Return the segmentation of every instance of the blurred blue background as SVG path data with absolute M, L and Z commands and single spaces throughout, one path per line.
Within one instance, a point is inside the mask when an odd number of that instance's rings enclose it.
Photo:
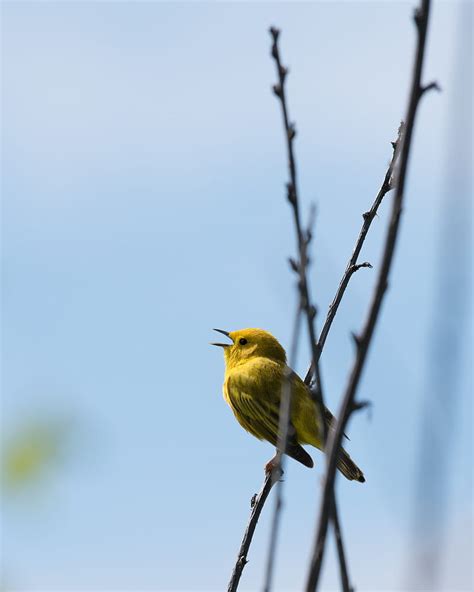
M 210 328 L 263 327 L 288 347 L 296 302 L 294 280 L 285 261 L 295 252 L 294 233 L 284 190 L 287 172 L 279 106 L 270 89 L 275 80 L 268 26 L 281 26 L 283 61 L 291 67 L 288 87 L 291 115 L 299 130 L 296 145 L 304 213 L 316 201 L 318 211 L 311 282 L 322 315 L 332 299 L 360 227 L 361 218 L 382 182 L 400 119 L 404 116 L 415 40 L 411 3 L 233 3 L 3 2 L 2 11 L 2 450 L 36 422 L 66 422 L 68 435 L 50 467 L 24 487 L 3 488 L 1 521 L 3 586 L 8 590 L 223 590 L 227 584 L 249 511 L 249 498 L 261 485 L 264 464 L 274 451 L 243 432 L 222 399 L 223 353 L 207 344 L 216 338 Z M 446 473 L 436 474 L 438 449 L 434 448 L 426 504 L 438 480 L 446 485 L 444 543 L 439 586 L 449 591 L 472 588 L 472 433 L 471 314 L 472 4 L 448 2 L 433 7 L 424 80 L 438 80 L 444 92 L 425 96 L 419 110 L 400 237 L 390 286 L 359 394 L 374 401 L 371 412 L 356 415 L 349 425 L 349 450 L 367 475 L 365 486 L 338 479 L 338 498 L 352 577 L 359 590 L 394 590 L 415 587 L 410 562 L 421 422 L 430 370 L 433 328 L 448 315 L 453 318 L 458 349 L 455 386 L 445 397 L 455 409 L 453 424 L 436 423 L 449 454 Z M 278 590 L 302 590 L 311 549 L 323 467 L 323 457 L 314 451 L 314 471 L 287 462 L 284 511 L 275 583 Z M 351 282 L 323 354 L 322 365 L 328 405 L 336 412 L 354 352 L 348 334 L 361 326 L 376 275 L 390 200 L 387 195 L 361 255 L 376 269 L 359 271 Z M 270 503 L 259 525 L 241 585 L 242 592 L 261 588 L 269 531 Z M 329 541 L 323 577 L 325 590 L 339 587 L 333 544 Z M 445 243 L 459 256 L 443 259 L 442 222 L 455 211 L 457 219 Z M 453 271 L 443 307 L 436 306 L 440 272 Z M 304 374 L 310 359 L 305 337 L 296 370 Z

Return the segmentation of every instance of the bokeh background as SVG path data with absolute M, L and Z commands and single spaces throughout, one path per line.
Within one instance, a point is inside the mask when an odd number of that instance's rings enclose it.
M 289 101 L 298 132 L 296 145 L 304 213 L 314 201 L 318 210 L 311 282 L 322 316 L 331 302 L 366 211 L 381 183 L 399 122 L 405 111 L 415 39 L 411 2 L 276 3 L 2 2 L 2 447 L 1 572 L 3 590 L 57 591 L 76 590 L 222 590 L 226 586 L 248 515 L 250 497 L 261 485 L 264 464 L 274 451 L 241 431 L 222 398 L 223 352 L 209 346 L 213 326 L 229 330 L 251 326 L 270 329 L 288 348 L 296 301 L 295 285 L 286 261 L 295 251 L 294 234 L 284 189 L 287 172 L 279 107 L 270 89 L 275 80 L 267 27 L 281 26 L 283 60 L 290 66 Z M 337 488 L 351 575 L 358 590 L 472 589 L 472 327 L 471 323 L 472 3 L 434 2 L 424 80 L 438 80 L 444 92 L 426 95 L 419 109 L 400 238 L 389 289 L 359 394 L 374 403 L 370 412 L 359 413 L 349 424 L 350 452 L 366 472 L 365 486 L 338 480 Z M 324 461 L 317 452 L 315 471 L 288 461 L 284 492 L 285 501 L 275 590 L 301 590 L 307 573 Z M 336 412 L 354 352 L 348 334 L 361 326 L 377 270 L 390 200 L 389 194 L 374 223 L 362 257 L 376 269 L 359 271 L 351 282 L 323 354 L 322 368 L 329 406 Z M 259 525 L 241 585 L 243 592 L 261 588 L 269 533 L 270 502 Z M 322 587 L 329 590 L 339 587 L 333 542 L 329 541 Z M 304 374 L 310 357 L 304 335 L 296 370 Z

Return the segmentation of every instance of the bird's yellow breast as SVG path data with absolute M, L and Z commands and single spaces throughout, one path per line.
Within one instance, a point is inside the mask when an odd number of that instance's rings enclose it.
M 292 385 L 291 422 L 295 428 L 298 442 L 303 444 L 308 443 L 321 448 L 320 426 L 317 417 L 316 408 L 307 387 L 297 375 L 289 370 L 286 364 L 263 357 L 255 357 L 226 370 L 223 392 L 224 398 L 231 408 L 240 424 L 248 431 L 260 438 L 269 439 L 266 434 L 267 430 L 278 431 L 279 415 L 282 387 L 285 374 L 289 374 Z
M 248 396 L 253 397 L 259 400 L 279 400 L 283 376 L 285 365 L 264 357 L 255 357 L 235 366 L 226 369 L 224 384 L 224 397 L 228 404 L 232 405 L 230 390 L 234 396 L 239 393 L 245 392 Z

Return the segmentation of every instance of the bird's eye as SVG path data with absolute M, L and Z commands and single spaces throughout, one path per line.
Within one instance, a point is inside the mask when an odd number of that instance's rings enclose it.
M 239 344 L 242 345 L 243 345 L 247 344 L 247 339 L 243 338 L 242 338 L 239 340 Z

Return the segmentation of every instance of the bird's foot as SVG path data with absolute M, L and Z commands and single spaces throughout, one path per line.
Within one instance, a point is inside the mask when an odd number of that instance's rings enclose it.
M 279 480 L 283 474 L 283 470 L 281 469 L 281 465 L 280 461 L 281 457 L 277 452 L 265 465 L 264 470 L 266 475 L 272 474 L 275 480 Z
M 279 464 L 277 460 L 277 455 L 276 455 L 270 459 L 265 465 L 264 469 L 265 473 L 266 474 L 270 473 L 276 469 Z

